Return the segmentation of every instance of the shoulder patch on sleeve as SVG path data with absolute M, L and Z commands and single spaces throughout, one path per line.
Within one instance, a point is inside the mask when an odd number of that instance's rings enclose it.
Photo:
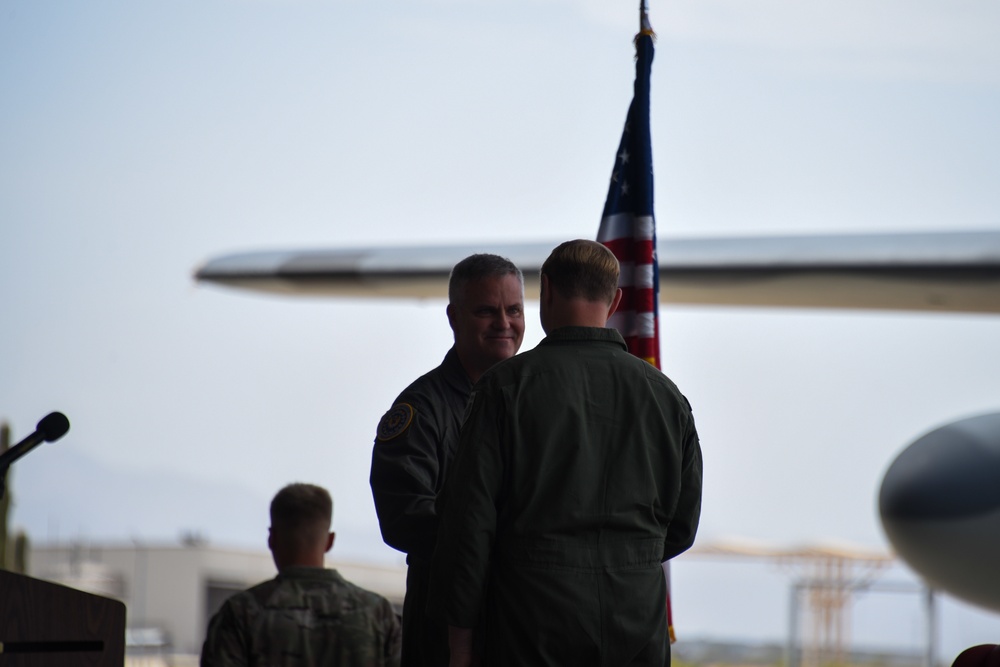
M 378 425 L 377 432 L 377 439 L 380 441 L 388 441 L 400 435 L 406 431 L 412 422 L 415 412 L 412 406 L 406 403 L 397 403 L 385 413 Z

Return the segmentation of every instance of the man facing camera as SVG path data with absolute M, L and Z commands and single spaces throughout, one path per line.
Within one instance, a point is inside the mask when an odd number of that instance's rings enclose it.
M 336 570 L 324 568 L 324 556 L 332 547 L 336 535 L 331 531 L 332 501 L 328 492 L 319 486 L 297 483 L 286 486 L 277 493 L 270 506 L 271 523 L 268 542 L 278 573 L 277 577 L 230 597 L 211 620 L 201 656 L 201 667 L 317 667 L 334 666 L 361 667 L 398 667 L 400 659 L 401 633 L 399 621 L 387 599 L 348 582 Z
M 449 472 L 456 449 L 462 420 L 473 384 L 493 365 L 516 354 L 524 333 L 522 273 L 510 260 L 493 254 L 474 254 L 457 263 L 449 277 L 447 316 L 455 341 L 439 366 L 412 382 L 398 397 L 378 425 L 372 456 L 370 484 L 384 543 L 407 554 L 407 576 L 403 615 L 403 667 L 448 667 L 447 629 L 427 615 L 430 562 L 436 540 L 438 519 L 434 504 Z

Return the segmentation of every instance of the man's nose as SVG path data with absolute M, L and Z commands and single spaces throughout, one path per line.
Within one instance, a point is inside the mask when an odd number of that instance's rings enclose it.
M 492 325 L 495 329 L 504 330 L 510 327 L 510 317 L 505 311 L 501 311 L 493 318 Z

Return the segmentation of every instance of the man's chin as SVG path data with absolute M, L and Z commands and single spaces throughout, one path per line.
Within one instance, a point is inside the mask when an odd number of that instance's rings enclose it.
M 517 347 L 512 339 L 507 341 L 497 341 L 489 347 L 490 356 L 493 358 L 493 363 L 497 363 L 513 356 L 517 352 Z

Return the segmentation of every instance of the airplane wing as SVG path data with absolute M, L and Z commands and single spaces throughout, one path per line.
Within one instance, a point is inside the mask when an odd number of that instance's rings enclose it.
M 658 243 L 661 299 L 663 303 L 744 306 L 873 309 L 956 312 L 1000 313 L 1000 231 L 968 231 L 964 232 L 684 238 L 661 238 Z M 472 245 L 346 248 L 241 253 L 212 258 L 194 273 L 197 281 L 237 288 L 288 294 L 362 298 L 446 298 L 448 273 L 457 261 L 475 252 L 492 252 L 509 258 L 524 271 L 526 298 L 538 298 L 538 269 L 556 243 L 479 242 Z

